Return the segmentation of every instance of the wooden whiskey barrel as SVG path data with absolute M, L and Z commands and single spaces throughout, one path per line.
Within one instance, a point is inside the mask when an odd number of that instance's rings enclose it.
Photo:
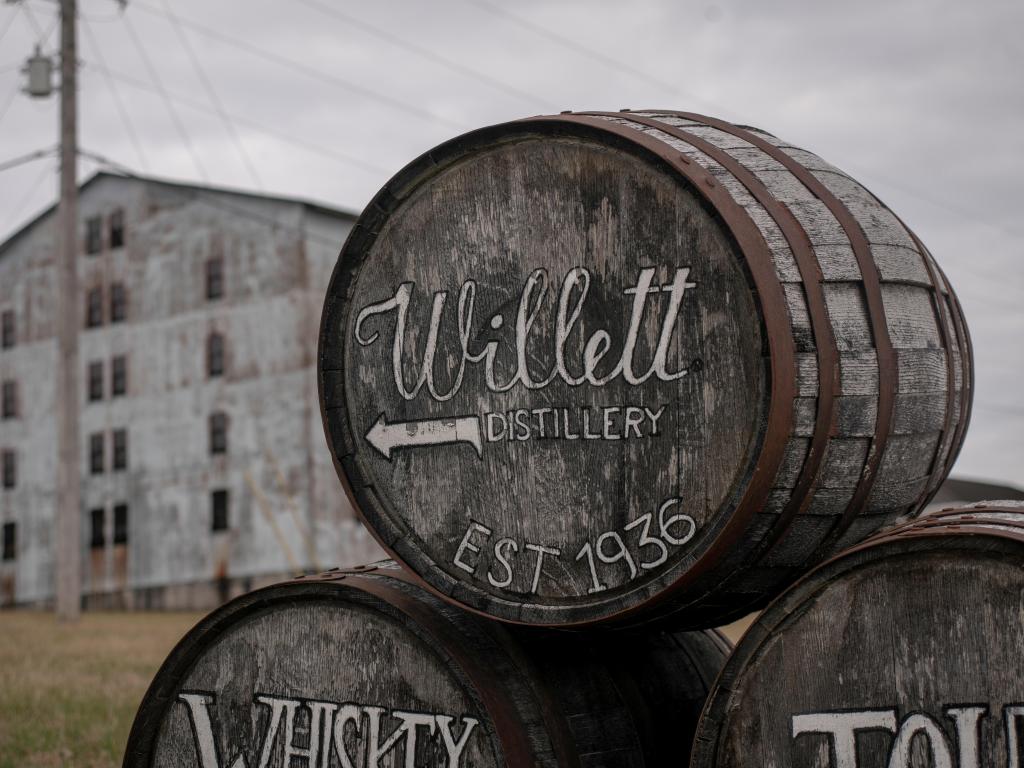
M 698 729 L 692 763 L 695 768 L 732 768 L 776 765 L 794 768 L 918 768 L 983 768 L 1022 765 L 1024 704 L 1021 687 L 1021 638 L 1024 633 L 1024 503 L 988 502 L 924 516 L 850 549 L 818 568 L 771 604 L 741 639 L 710 697 Z
M 479 130 L 443 144 L 404 168 L 369 204 L 344 246 L 329 286 L 320 329 L 318 375 L 325 428 L 339 474 L 364 520 L 386 549 L 453 601 L 504 620 L 546 626 L 669 618 L 681 626 L 716 626 L 759 607 L 811 566 L 895 520 L 915 514 L 937 489 L 958 452 L 968 420 L 972 377 L 969 339 L 957 300 L 933 258 L 901 221 L 860 184 L 816 156 L 758 130 L 683 112 L 628 111 L 540 117 Z
M 202 621 L 177 646 L 158 673 L 140 707 L 130 735 L 124 762 L 126 768 L 156 768 L 187 765 L 199 768 L 353 768 L 473 768 L 515 766 L 598 768 L 685 765 L 704 698 L 729 651 L 728 643 L 715 633 L 582 636 L 553 630 L 513 630 L 453 607 L 406 579 L 389 563 L 352 571 L 338 571 L 263 589 L 234 600 Z

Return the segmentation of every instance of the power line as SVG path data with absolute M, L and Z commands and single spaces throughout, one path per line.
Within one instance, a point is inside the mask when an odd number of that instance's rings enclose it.
M 308 152 L 359 168 L 375 175 L 391 175 L 394 170 L 371 163 L 357 156 L 344 153 L 334 148 L 299 138 L 291 133 L 285 132 L 237 114 L 227 113 L 237 124 L 267 135 Z M 144 81 L 127 74 L 113 70 L 107 70 L 110 77 L 133 87 L 153 93 L 158 93 L 155 89 Z M 211 107 L 199 101 L 177 93 L 167 92 L 167 97 L 184 106 L 209 114 L 216 114 Z M 971 284 L 965 281 L 954 286 L 960 295 L 974 295 Z M 993 281 L 991 277 L 976 271 L 973 276 L 986 280 Z M 985 301 L 991 301 L 993 297 L 988 297 Z M 996 303 L 1001 299 L 995 298 Z
M 472 79 L 476 80 L 522 100 L 541 105 L 544 109 L 559 110 L 560 106 L 547 102 L 535 94 L 520 89 L 459 62 L 440 55 L 431 50 L 410 42 L 341 11 L 333 5 L 327 5 L 317 0 L 299 0 L 302 4 L 340 20 L 373 36 Z
M 41 158 L 46 157 L 55 153 L 55 148 L 51 148 L 38 150 L 25 154 L 4 162 L 0 163 L 0 172 L 12 169 Z
M 998 306 L 1010 312 L 1019 312 L 1021 305 L 1019 301 L 1002 295 L 996 296 L 982 288 L 976 289 L 969 281 L 961 281 L 960 283 L 953 285 L 954 292 L 964 303 L 969 305 L 969 310 L 977 303 L 983 302 L 986 306 Z M 988 281 L 992 280 L 984 274 L 973 273 L 973 277 Z
M 467 126 L 425 109 L 420 108 L 336 76 L 267 50 L 246 41 L 228 36 L 218 31 L 177 15 L 178 22 L 187 28 L 207 37 L 289 69 L 360 94 L 365 97 L 429 121 L 441 124 L 457 130 L 465 130 Z M 164 18 L 169 18 L 169 14 L 140 0 L 133 0 L 132 7 L 141 9 Z
M 984 268 L 980 268 L 977 257 L 969 267 L 960 263 L 956 264 L 956 268 L 965 270 L 974 278 L 982 280 L 999 287 L 1001 291 L 994 295 L 986 293 L 984 299 L 988 304 L 995 303 L 1014 310 L 1019 308 L 1017 304 L 1009 304 L 1004 294 L 1006 288 L 1016 289 L 1021 286 L 1007 285 L 1006 273 L 996 274 Z M 977 223 L 988 226 L 1011 237 L 1020 237 L 1011 230 L 1002 228 L 990 222 L 980 219 L 968 212 L 929 198 L 909 188 L 887 180 L 883 177 L 877 177 L 882 181 L 900 189 L 906 194 L 919 200 L 940 208 L 953 212 L 966 219 L 972 219 Z M 963 282 L 953 288 L 958 295 L 971 295 L 973 292 L 969 283 Z M 868 191 L 870 195 L 880 202 L 885 208 L 890 207 L 873 193 Z M 947 260 L 943 259 L 948 267 L 954 264 L 952 259 Z M 926 247 L 927 254 L 932 255 Z M 982 294 L 975 294 L 980 298 Z
M 117 12 L 101 16 L 82 13 L 79 9 L 76 14 L 76 18 L 89 21 L 95 23 L 112 23 L 121 19 L 123 14 L 124 8 L 127 4 L 128 0 L 113 0 L 118 4 L 119 8 Z
M 10 92 L 6 100 L 0 108 L 0 123 L 1 123 L 15 100 L 19 91 L 18 87 L 15 85 Z
M 145 64 L 149 72 L 150 76 L 163 99 L 167 109 L 186 148 L 200 176 L 205 181 L 209 181 L 208 176 L 174 107 L 152 62 L 127 15 L 124 15 L 122 21 Z
M 236 149 L 254 182 L 258 189 L 263 189 L 263 185 L 255 166 L 245 148 L 236 130 L 234 125 L 225 111 L 223 105 L 182 28 L 180 22 L 170 11 L 167 0 L 162 0 L 166 12 L 182 46 L 185 50 L 208 96 L 215 107 Z
M 299 138 L 292 134 L 232 113 L 228 113 L 234 122 L 315 154 L 333 159 L 377 175 L 381 174 L 390 175 L 394 169 L 388 169 L 365 160 L 357 156 L 348 154 L 335 149 Z M 144 81 L 129 75 L 112 70 L 108 70 L 111 77 L 133 87 L 153 93 L 157 93 L 155 89 Z M 169 91 L 167 96 L 178 103 L 193 109 L 210 114 L 215 114 L 214 109 L 201 102 Z
M 912 197 L 933 207 L 945 210 L 1012 237 L 1017 238 L 1024 236 L 1024 230 L 1016 230 L 991 221 L 973 211 L 961 208 L 951 203 L 923 192 L 884 175 L 873 172 L 863 173 L 863 177 L 876 179 L 883 184 Z
M 616 71 L 627 72 L 636 78 L 656 87 L 672 92 L 689 100 L 719 108 L 712 103 L 697 97 L 679 88 L 677 84 L 660 79 L 628 63 L 609 56 L 602 52 L 583 45 L 570 38 L 561 35 L 486 0 L 464 0 L 464 1 L 500 18 L 513 23 L 539 36 L 603 64 Z
M 264 223 L 288 231 L 298 233 L 307 238 L 332 248 L 340 248 L 340 243 L 332 239 L 321 236 L 275 218 L 240 206 L 234 205 L 222 199 L 219 195 L 231 195 L 230 191 L 216 193 L 192 188 L 192 199 L 203 204 L 229 212 L 235 215 Z M 138 174 L 130 168 L 100 154 L 81 149 L 78 154 L 127 177 L 146 183 L 161 183 Z
M 18 207 L 7 220 L 7 225 L 4 229 L 8 230 L 19 220 L 23 212 L 34 197 L 40 186 L 45 179 L 56 170 L 51 164 L 46 163 L 26 193 L 22 197 L 21 202 Z
M 34 13 L 27 2 L 19 2 L 19 5 L 22 11 L 25 15 L 36 34 L 38 39 L 41 41 L 43 34 L 43 29 L 36 18 Z
M 143 168 L 148 171 L 148 164 L 142 146 L 129 115 L 107 67 L 106 62 L 89 23 L 86 19 L 80 17 L 82 22 L 82 26 L 89 40 L 90 45 L 98 60 L 100 71 L 105 75 L 108 87 L 112 93 L 123 123 L 138 156 Z
M 18 9 L 13 9 L 7 18 L 6 22 L 0 30 L 0 42 L 1 42 L 13 24 L 14 20 L 18 15 Z
M 51 23 L 49 29 L 44 31 L 42 27 L 39 23 L 27 0 L 21 0 L 19 4 L 29 22 L 37 36 L 37 45 L 41 48 L 46 45 L 56 28 L 59 21 L 59 15 L 55 16 Z
M 370 163 L 357 156 L 344 153 L 330 147 L 299 138 L 294 135 L 239 115 L 228 113 L 229 117 L 238 124 L 267 135 L 283 142 L 320 156 L 353 166 L 374 174 L 390 175 L 394 170 Z M 154 93 L 159 93 L 152 86 L 137 78 L 114 70 L 108 70 L 107 74 L 112 78 L 139 89 Z M 171 92 L 165 92 L 167 97 L 180 104 L 208 114 L 216 114 L 215 110 L 202 102 Z M 965 281 L 953 286 L 960 295 L 975 295 L 971 284 Z M 979 279 L 996 282 L 995 278 L 975 269 L 972 275 Z M 994 301 L 999 304 L 1001 299 L 989 297 L 986 293 L 986 301 Z M 1005 280 L 1000 280 L 1000 284 L 1005 284 Z

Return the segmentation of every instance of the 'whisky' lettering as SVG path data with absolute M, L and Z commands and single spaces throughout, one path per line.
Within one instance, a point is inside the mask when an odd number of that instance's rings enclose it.
M 340 763 L 341 768 L 380 768 L 384 765 L 402 765 L 406 768 L 420 768 L 415 763 L 418 740 L 431 739 L 441 748 L 435 753 L 445 756 L 444 768 L 461 768 L 468 743 L 479 721 L 466 715 L 457 718 L 442 714 L 387 709 L 377 706 L 298 699 L 256 694 L 253 703 L 267 709 L 269 716 L 258 753 L 253 762 L 233 749 L 226 768 L 289 768 L 300 764 L 305 768 L 329 768 Z M 222 763 L 215 739 L 210 711 L 215 705 L 215 694 L 206 692 L 184 692 L 176 699 L 186 707 L 195 739 L 199 768 L 221 768 Z M 353 753 L 346 745 L 346 734 L 351 744 L 355 735 L 356 748 Z M 384 760 L 393 753 L 392 759 Z

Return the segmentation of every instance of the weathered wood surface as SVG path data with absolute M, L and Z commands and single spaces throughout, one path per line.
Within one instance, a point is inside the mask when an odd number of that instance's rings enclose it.
M 188 766 L 199 768 L 474 768 L 512 766 L 619 768 L 685 765 L 700 710 L 730 647 L 714 632 L 623 634 L 589 637 L 546 630 L 512 630 L 449 605 L 410 581 L 389 563 L 352 571 L 339 571 L 263 589 L 233 601 L 204 620 L 174 650 L 156 677 L 139 710 L 126 751 L 125 768 Z
M 827 555 L 921 509 L 945 476 L 963 440 L 971 390 L 969 339 L 954 295 L 929 254 L 903 223 L 860 185 L 815 156 L 759 131 L 676 112 L 562 114 L 485 129 L 447 143 L 404 169 L 369 206 L 344 247 L 329 288 L 320 332 L 319 379 L 324 423 L 339 474 L 365 521 L 386 548 L 450 599 L 501 619 L 547 626 L 663 619 L 688 627 L 718 625 L 758 607 Z
M 771 604 L 741 639 L 713 691 L 699 725 L 692 761 L 694 768 L 1017 768 L 1024 757 L 1024 694 L 1021 671 L 1021 637 L 1024 630 L 1024 502 L 990 502 L 928 515 L 870 539 L 826 562 Z

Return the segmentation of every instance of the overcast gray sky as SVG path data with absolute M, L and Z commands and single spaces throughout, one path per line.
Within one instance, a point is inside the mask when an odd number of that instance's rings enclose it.
M 955 474 L 1024 485 L 1024 239 L 1024 1 L 860 0 L 856 2 L 733 0 L 617 2 L 586 0 L 462 0 L 349 2 L 336 0 L 129 0 L 123 15 L 113 0 L 80 0 L 81 142 L 84 148 L 151 175 L 294 195 L 357 211 L 400 166 L 441 141 L 475 127 L 554 110 L 665 107 L 697 111 L 764 128 L 816 153 L 855 176 L 885 201 L 915 230 L 945 268 L 961 298 L 977 351 L 977 387 L 972 425 Z M 36 102 L 19 93 L 21 64 L 41 37 L 46 52 L 57 46 L 54 0 L 7 1 L 0 10 L 0 162 L 57 143 L 57 98 Z M 57 165 L 52 157 L 0 173 L 0 240 L 54 200 Z M 84 160 L 79 171 L 84 179 L 97 165 Z

